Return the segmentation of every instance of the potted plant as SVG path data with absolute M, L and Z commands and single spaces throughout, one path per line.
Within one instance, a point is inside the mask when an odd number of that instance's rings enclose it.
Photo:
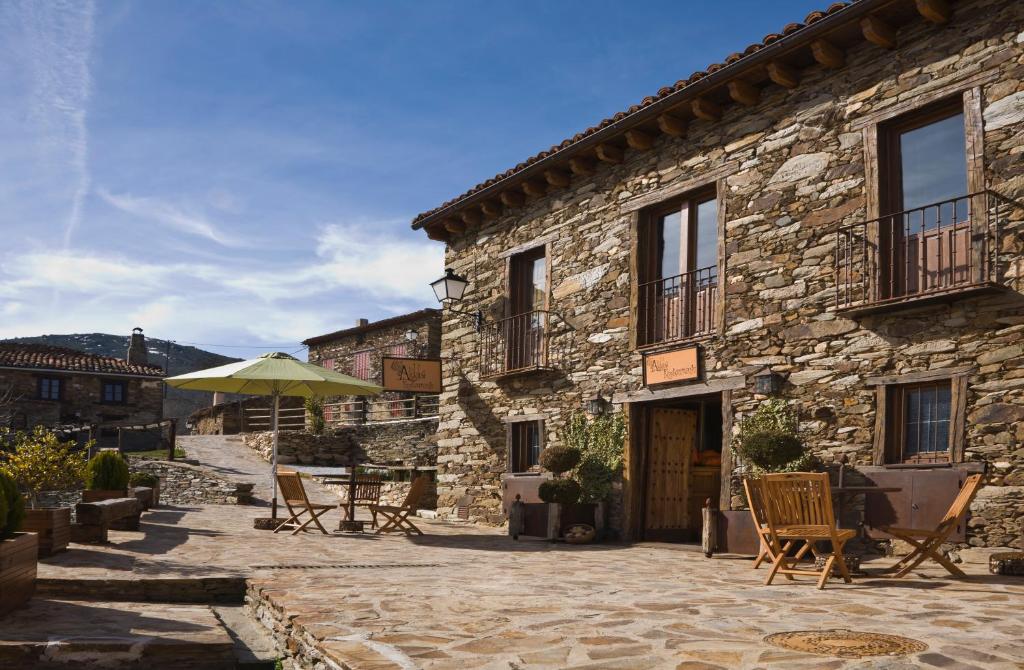
M 577 503 L 581 494 L 580 484 L 571 478 L 565 478 L 564 474 L 574 468 L 580 462 L 581 454 L 577 448 L 563 445 L 546 448 L 540 454 L 540 465 L 553 474 L 553 478 L 541 483 L 538 490 L 538 495 L 542 501 L 548 505 L 548 539 L 553 540 L 561 535 L 561 522 L 562 508 Z
M 0 618 L 29 601 L 34 591 L 37 571 L 38 551 L 37 534 L 29 532 L 21 532 L 21 527 L 25 514 L 24 500 L 12 478 L 5 473 L 0 472 Z
M 149 497 L 142 501 L 144 509 L 157 506 L 159 503 L 159 490 L 160 482 L 159 477 L 150 473 L 141 471 L 135 471 L 130 474 L 129 483 L 130 487 L 146 487 L 150 489 Z
M 113 450 L 103 450 L 96 454 L 88 463 L 86 470 L 86 488 L 83 492 L 83 502 L 96 502 L 110 499 L 127 497 L 127 487 L 129 483 L 129 469 L 127 463 L 119 451 Z
M 575 508 L 568 508 L 562 522 L 567 526 L 575 520 L 585 520 L 593 525 L 598 537 L 604 534 L 606 509 L 614 492 L 615 483 L 621 474 L 624 462 L 625 428 L 624 416 L 620 413 L 599 415 L 589 419 L 585 414 L 578 412 L 571 416 L 562 432 L 563 441 L 579 450 L 582 457 L 570 475 L 580 484 L 581 496 Z
M 39 556 L 44 557 L 66 549 L 70 540 L 71 510 L 70 506 L 45 507 L 40 505 L 40 494 L 49 491 L 69 491 L 80 487 L 85 473 L 85 451 L 78 449 L 74 441 L 61 442 L 56 434 L 42 427 L 37 427 L 31 432 L 17 432 L 14 439 L 14 449 L 3 458 L 0 468 L 6 471 L 19 489 L 28 495 L 29 505 L 22 528 L 38 535 Z

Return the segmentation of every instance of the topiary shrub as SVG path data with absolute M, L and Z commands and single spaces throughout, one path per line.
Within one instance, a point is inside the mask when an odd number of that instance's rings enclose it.
M 159 481 L 158 477 L 150 473 L 138 471 L 132 472 L 129 478 L 129 484 L 134 487 L 155 487 L 158 485 Z
M 738 451 L 743 458 L 762 470 L 770 472 L 777 471 L 784 469 L 791 463 L 801 458 L 804 454 L 804 447 L 802 441 L 795 435 L 774 431 L 766 431 L 748 435 L 738 446 Z
M 740 422 L 738 434 L 734 443 L 735 452 L 757 472 L 767 472 L 804 471 L 812 468 L 815 462 L 813 455 L 806 451 L 801 436 L 798 416 L 794 408 L 781 399 L 773 399 L 761 403 L 756 410 Z
M 91 490 L 123 490 L 127 488 L 129 481 L 129 470 L 127 462 L 119 452 L 110 450 L 97 453 L 89 462 L 87 466 L 86 481 L 87 488 Z
M 568 479 L 554 479 L 545 481 L 540 484 L 538 493 L 541 500 L 547 503 L 556 503 L 568 505 L 577 503 L 582 493 L 580 485 L 576 481 Z
M 550 447 L 543 450 L 540 455 L 540 463 L 543 467 L 557 476 L 565 472 L 572 470 L 579 462 L 582 454 L 578 448 L 563 445 Z
M 0 539 L 8 538 L 20 530 L 26 513 L 24 499 L 18 490 L 15 481 L 5 472 L 0 471 Z

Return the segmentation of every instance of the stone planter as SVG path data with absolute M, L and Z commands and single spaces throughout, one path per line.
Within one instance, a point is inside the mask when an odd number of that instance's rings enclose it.
M 0 540 L 0 618 L 27 603 L 34 593 L 37 573 L 38 551 L 38 539 L 35 533 L 21 532 L 8 539 Z
M 58 507 L 56 508 L 45 508 L 27 509 L 22 529 L 28 532 L 36 533 L 38 537 L 38 557 L 43 558 L 67 549 L 71 533 L 71 507 Z
M 87 489 L 82 491 L 82 501 L 87 503 L 98 502 L 105 500 L 128 497 L 127 490 L 89 490 Z

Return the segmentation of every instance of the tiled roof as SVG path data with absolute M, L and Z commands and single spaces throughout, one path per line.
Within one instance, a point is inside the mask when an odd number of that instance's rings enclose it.
M 412 224 L 414 228 L 420 227 L 420 222 L 445 209 L 457 204 L 482 190 L 519 173 L 541 160 L 568 149 L 609 126 L 613 125 L 669 96 L 679 92 L 722 69 L 740 62 L 767 47 L 854 4 L 866 2 L 864 0 L 851 0 L 851 2 L 836 2 L 823 11 L 813 11 L 807 15 L 803 23 L 788 23 L 780 32 L 767 34 L 759 43 L 751 44 L 741 52 L 731 54 L 721 63 L 716 63 L 692 74 L 688 78 L 679 80 L 672 85 L 661 88 L 655 95 L 646 97 L 638 103 L 563 141 L 533 156 L 513 167 L 475 186 L 461 195 L 433 209 L 416 216 Z
M 164 372 L 161 367 L 153 365 L 139 365 L 129 364 L 126 360 L 110 357 L 90 354 L 62 347 L 38 344 L 0 343 L 0 367 L 13 368 L 40 369 L 99 374 L 112 374 L 157 377 L 164 377 Z
M 369 332 L 401 324 L 407 322 L 414 321 L 440 315 L 440 310 L 433 308 L 425 308 L 417 311 L 392 317 L 374 322 L 361 326 L 357 326 L 306 339 L 301 343 L 308 345 L 321 343 L 356 334 Z

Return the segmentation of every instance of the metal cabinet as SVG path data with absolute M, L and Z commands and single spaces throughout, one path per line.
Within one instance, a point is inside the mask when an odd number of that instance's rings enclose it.
M 947 468 L 919 469 L 892 468 L 864 468 L 863 473 L 868 480 L 880 487 L 896 487 L 901 491 L 865 495 L 865 523 L 868 536 L 874 539 L 891 539 L 891 536 L 876 529 L 881 526 L 888 526 L 923 529 L 934 529 L 942 520 L 970 472 L 965 468 Z M 950 541 L 961 542 L 966 540 L 965 523 L 961 523 L 950 537 Z

